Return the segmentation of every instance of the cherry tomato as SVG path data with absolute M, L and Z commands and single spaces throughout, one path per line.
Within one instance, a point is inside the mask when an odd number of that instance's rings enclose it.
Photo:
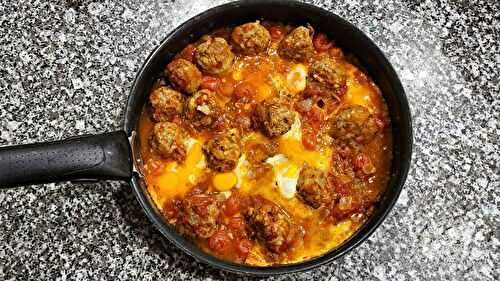
M 242 217 L 232 217 L 229 222 L 229 227 L 235 230 L 242 230 L 244 226 L 245 223 Z
M 322 52 L 326 51 L 332 47 L 333 47 L 333 43 L 330 41 L 329 41 L 327 36 L 323 33 L 319 33 L 313 37 L 313 44 L 315 48 L 318 52 Z
M 208 206 L 214 202 L 214 199 L 210 196 L 203 194 L 198 194 L 200 195 L 195 195 L 188 199 L 191 201 L 194 211 L 198 214 L 203 216 L 207 216 L 208 214 Z
M 353 160 L 353 167 L 355 170 L 359 170 L 363 169 L 363 167 L 371 161 L 369 157 L 365 154 L 363 153 L 359 153 Z
M 307 132 L 309 133 L 303 133 L 302 140 L 302 142 L 305 148 L 309 150 L 313 150 L 316 148 L 318 141 L 316 136 L 317 135 L 312 132 Z
M 171 219 L 177 217 L 178 214 L 181 207 L 181 200 L 178 198 L 173 198 L 165 202 L 163 209 L 163 212 L 167 218 Z
M 272 26 L 269 30 L 271 37 L 273 40 L 277 40 L 281 39 L 283 35 L 283 31 L 281 27 L 277 26 Z
M 217 88 L 217 92 L 222 95 L 227 96 L 231 96 L 233 93 L 234 89 L 234 85 L 235 85 L 233 81 L 225 79 L 223 79 L 219 84 Z
M 201 89 L 207 89 L 212 91 L 216 91 L 218 86 L 220 82 L 220 79 L 214 77 L 208 76 L 203 76 L 200 86 Z
M 239 212 L 240 212 L 240 201 L 238 196 L 236 195 L 231 195 L 225 202 L 225 214 L 228 214 L 226 215 L 231 216 Z
M 247 97 L 254 97 L 256 93 L 254 86 L 247 82 L 241 82 L 235 87 L 233 95 L 238 98 Z
M 214 251 L 220 253 L 225 253 L 229 251 L 231 247 L 231 237 L 230 237 L 228 232 L 223 230 L 219 230 L 209 238 L 209 247 Z
M 183 49 L 181 53 L 181 57 L 187 60 L 192 62 L 195 50 L 195 46 L 193 44 L 189 44 Z
M 237 252 L 240 257 L 245 258 L 249 253 L 252 247 L 253 242 L 247 239 L 241 239 L 238 243 L 236 248 Z

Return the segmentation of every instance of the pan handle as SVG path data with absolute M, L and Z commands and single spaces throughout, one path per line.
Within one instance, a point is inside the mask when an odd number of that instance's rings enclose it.
M 12 146 L 0 147 L 0 188 L 4 188 L 22 185 L 64 181 L 95 181 L 107 179 L 128 180 L 132 175 L 132 162 L 130 145 L 125 131 L 119 131 L 97 135 L 79 136 L 59 141 Z

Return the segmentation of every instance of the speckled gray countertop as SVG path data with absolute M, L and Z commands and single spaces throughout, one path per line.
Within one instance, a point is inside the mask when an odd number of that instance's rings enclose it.
M 307 273 L 276 277 L 278 280 L 499 280 L 500 276 L 500 26 L 500 2 L 496 0 L 469 1 L 459 0 L 439 1 L 348 0 L 328 2 L 311 1 L 346 18 L 364 30 L 384 51 L 400 75 L 410 101 L 414 119 L 415 136 L 414 159 L 405 188 L 395 208 L 383 224 L 367 242 L 340 260 Z M 190 17 L 224 1 L 179 0 L 165 1 L 131 1 L 42 0 L 16 1 L 0 0 L 0 145 L 18 144 L 59 139 L 78 134 L 97 133 L 119 129 L 127 95 L 136 72 L 153 47 L 173 28 Z M 104 182 L 96 184 L 81 185 L 66 183 L 33 186 L 0 191 L 0 280 L 203 280 L 236 279 L 234 275 L 218 271 L 196 262 L 164 240 L 144 216 L 127 183 Z

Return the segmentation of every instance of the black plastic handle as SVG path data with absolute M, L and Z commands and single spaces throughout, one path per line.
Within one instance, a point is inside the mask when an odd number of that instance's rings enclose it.
M 96 135 L 74 137 L 61 141 L 4 147 L 0 147 L 0 188 L 4 188 L 22 185 L 35 184 L 70 180 L 75 181 L 94 181 L 106 179 L 128 180 L 132 174 L 132 162 L 130 145 L 126 133 L 121 131 Z

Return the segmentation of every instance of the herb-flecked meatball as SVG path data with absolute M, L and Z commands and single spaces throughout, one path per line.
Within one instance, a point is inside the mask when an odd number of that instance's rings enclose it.
M 274 253 L 280 253 L 286 250 L 290 234 L 291 234 L 291 225 L 283 211 L 276 205 L 264 199 L 260 198 L 254 204 L 245 211 L 244 216 L 251 234 L 253 236 L 262 242 L 268 250 Z
M 278 50 L 278 54 L 283 57 L 294 60 L 303 62 L 309 60 L 313 56 L 315 51 L 313 43 L 312 38 L 314 31 L 311 27 L 307 28 L 302 26 L 299 26 L 290 32 L 280 43 Z
M 233 30 L 232 35 L 232 40 L 237 50 L 244 54 L 249 55 L 253 55 L 265 52 L 270 44 L 271 38 L 269 31 L 257 21 L 256 22 L 248 23 L 238 26 Z
M 221 116 L 223 110 L 222 107 L 217 100 L 215 92 L 205 89 L 204 89 L 197 92 L 191 97 L 188 99 L 186 109 L 186 117 L 191 123 L 194 127 L 201 130 L 211 128 L 219 117 Z
M 184 144 L 184 140 L 186 136 L 186 132 L 180 127 L 174 123 L 170 122 L 159 122 L 154 125 L 153 130 L 153 134 L 151 138 L 151 145 L 153 149 L 157 150 L 160 155 L 165 158 L 170 159 L 181 162 L 185 160 L 186 154 L 186 150 Z
M 201 193 L 203 194 L 189 194 L 183 199 L 179 216 L 180 222 L 178 225 L 179 231 L 183 234 L 193 237 L 208 238 L 216 232 L 217 228 L 217 221 L 220 211 L 221 200 L 215 195 Z
M 262 105 L 257 107 L 255 112 L 257 124 L 265 134 L 269 137 L 275 137 L 280 136 L 284 134 L 289 131 L 294 121 L 295 115 L 293 111 L 286 105 L 275 100 L 271 100 L 263 103 Z
M 297 187 L 298 196 L 300 200 L 314 208 L 317 208 L 324 204 L 329 203 L 331 197 L 329 192 L 327 179 L 325 173 L 315 168 L 306 165 L 301 171 L 299 177 Z
M 194 56 L 195 61 L 200 68 L 205 72 L 212 74 L 219 74 L 225 72 L 230 69 L 232 65 L 234 57 L 230 47 L 226 41 L 226 40 L 220 37 L 207 37 L 206 41 L 197 46 Z
M 238 132 L 233 129 L 226 133 L 219 135 L 214 138 L 210 140 L 204 145 L 203 150 L 207 160 L 208 166 L 210 169 L 220 172 L 226 172 L 234 169 L 241 155 L 240 138 Z
M 333 138 L 349 143 L 367 144 L 375 137 L 379 130 L 376 119 L 365 107 L 358 105 L 350 105 L 343 108 L 331 119 L 331 127 L 329 133 Z
M 330 57 L 325 55 L 312 63 L 311 68 L 311 74 L 312 78 L 326 86 L 334 90 L 338 90 L 346 86 L 346 77 L 343 70 L 343 66 L 338 62 Z
M 182 96 L 179 92 L 172 89 L 169 87 L 163 86 L 154 90 L 151 94 L 149 98 L 151 104 L 153 108 L 153 119 L 158 122 L 163 121 L 172 121 L 173 117 L 177 116 L 182 113 L 183 109 L 183 105 L 184 101 Z
M 174 60 L 167 65 L 167 75 L 170 81 L 174 86 L 174 87 L 187 94 L 192 94 L 196 92 L 201 83 L 202 79 L 202 74 L 194 64 L 187 60 L 180 58 Z

